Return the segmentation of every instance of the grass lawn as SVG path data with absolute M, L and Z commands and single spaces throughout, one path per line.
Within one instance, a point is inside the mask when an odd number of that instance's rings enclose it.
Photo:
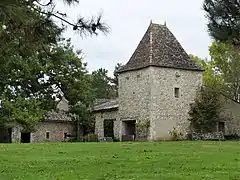
M 186 180 L 201 180 L 205 179 L 226 180 L 240 180 L 240 142 L 160 142 L 156 143 L 66 143 L 32 144 L 0 144 L 0 180 L 14 179 L 19 180 L 58 180 L 62 179 L 69 180 L 75 179 L 92 180 L 113 180 L 117 179 L 126 180 L 166 180 L 164 179 L 175 180 L 179 179 Z

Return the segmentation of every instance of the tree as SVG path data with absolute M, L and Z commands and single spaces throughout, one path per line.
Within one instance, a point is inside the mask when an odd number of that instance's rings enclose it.
M 117 65 L 115 67 L 113 75 L 114 75 L 114 78 L 111 79 L 111 81 L 113 84 L 113 88 L 116 94 L 117 97 L 118 95 L 118 78 L 119 74 L 118 71 L 124 66 L 120 63 L 117 63 Z
M 6 100 L 2 102 L 2 106 L 0 109 L 0 124 L 2 124 L 8 122 L 10 123 L 15 122 L 21 125 L 25 131 L 29 131 L 33 130 L 36 124 L 41 120 L 43 120 L 43 118 L 47 111 L 44 111 L 46 110 L 40 108 L 41 106 L 41 102 L 36 99 L 33 98 L 27 99 L 21 97 L 17 97 L 14 101 L 8 101 Z
M 105 33 L 109 32 L 108 31 L 108 27 L 105 24 L 101 22 L 101 15 L 100 15 L 95 19 L 92 17 L 89 21 L 84 18 L 80 16 L 77 19 L 75 23 L 67 20 L 67 14 L 56 9 L 55 8 L 55 4 L 61 1 L 57 0 L 47 0 L 49 1 L 41 0 L 1 0 L 0 5 L 0 9 L 1 15 L 8 19 L 8 18 L 12 19 L 13 23 L 18 22 L 13 20 L 17 20 L 22 23 L 28 19 L 28 18 L 32 18 L 30 13 L 29 15 L 29 11 L 37 12 L 39 14 L 43 15 L 48 19 L 49 19 L 53 18 L 61 21 L 63 25 L 67 25 L 72 26 L 73 30 L 77 31 L 81 34 L 87 35 L 88 34 L 92 35 L 93 34 L 97 34 L 96 30 L 99 30 Z M 77 4 L 79 4 L 79 0 L 60 0 L 63 2 L 68 5 Z M 13 18 L 10 18 L 9 15 L 18 15 L 18 19 Z M 23 13 L 19 14 L 19 9 Z M 22 8 L 22 7 L 26 9 L 26 11 L 25 12 Z
M 232 45 L 227 44 L 218 42 L 213 42 L 209 49 L 212 61 L 212 63 L 215 68 L 216 73 L 220 75 L 223 80 L 224 93 L 234 100 L 238 100 L 238 94 L 240 94 L 240 55 L 238 50 Z
M 55 108 L 56 104 L 56 97 L 65 96 L 68 100 L 72 109 L 80 103 L 83 103 L 86 107 L 90 106 L 91 98 L 91 82 L 86 68 L 86 64 L 82 64 L 82 59 L 79 55 L 75 53 L 73 49 L 70 45 L 70 40 L 65 41 L 61 36 L 66 24 L 72 26 L 73 30 L 77 31 L 82 35 L 88 35 L 97 34 L 97 29 L 107 34 L 108 30 L 106 25 L 101 22 L 101 15 L 95 19 L 87 20 L 81 17 L 74 24 L 66 20 L 67 15 L 58 11 L 54 8 L 54 1 L 52 0 L 45 4 L 40 0 L 15 0 L 5 1 L 0 1 L 0 62 L 1 66 L 0 77 L 0 112 L 1 114 L 0 123 L 11 122 L 15 122 L 24 125 L 25 128 L 32 128 L 32 124 L 43 119 L 47 111 Z M 57 26 L 53 21 L 57 19 L 62 21 L 62 27 Z M 78 0 L 64 0 L 69 4 L 78 3 Z M 15 112 L 20 113 L 17 117 Z
M 95 89 L 95 98 L 98 99 L 109 99 L 115 97 L 115 94 L 113 88 L 111 84 L 111 78 L 107 75 L 108 71 L 108 70 L 101 68 L 97 70 L 92 72 L 92 88 Z
M 196 56 L 190 54 L 189 56 L 191 60 L 197 64 L 203 69 L 204 69 L 203 76 L 203 83 L 208 86 L 216 89 L 216 88 L 220 89 L 222 86 L 223 80 L 221 76 L 215 71 L 215 65 L 212 60 L 203 59 Z
M 221 42 L 226 42 L 235 45 L 239 46 L 240 44 L 240 1 L 238 0 L 205 0 L 203 6 L 204 9 L 206 13 L 206 16 L 208 20 L 208 29 L 210 34 L 215 40 L 219 40 Z
M 220 113 L 221 111 L 222 105 L 220 101 L 220 96 L 219 92 L 213 89 L 206 86 L 201 86 L 203 87 L 200 87 L 197 93 L 197 95 L 194 101 L 190 106 L 189 116 L 190 116 L 189 120 L 192 127 L 194 131 L 199 132 L 203 132 L 205 133 L 214 131 L 217 122 L 221 121 Z
M 54 8 L 54 0 L 49 0 L 49 3 L 43 5 L 41 0 L 13 0 L 9 3 L 0 3 L 0 40 L 1 38 L 0 47 L 0 59 L 3 59 L 6 53 L 10 53 L 14 54 L 18 53 L 24 57 L 45 49 L 45 44 L 56 44 L 61 34 L 67 25 L 73 26 L 73 29 L 81 35 L 88 35 L 97 34 L 97 29 L 105 33 L 108 33 L 108 28 L 105 24 L 101 22 L 101 15 L 95 20 L 92 18 L 91 20 L 87 20 L 80 16 L 76 23 L 71 23 L 66 20 L 67 16 L 66 14 L 60 12 Z M 62 21 L 62 27 L 58 27 L 53 21 L 57 19 Z M 78 3 L 78 0 L 64 0 L 69 4 Z M 4 61 L 8 61 L 5 58 Z
M 91 100 L 89 94 L 91 94 L 91 82 L 88 77 L 88 73 L 86 69 L 86 64 L 82 63 L 82 58 L 75 53 L 70 45 L 70 40 L 65 41 L 59 41 L 57 45 L 45 46 L 45 51 L 40 52 L 28 57 L 22 58 L 19 56 L 8 55 L 10 61 L 5 62 L 2 67 L 1 76 L 1 87 L 0 91 L 1 103 L 1 122 L 10 122 L 5 120 L 11 120 L 11 122 L 15 122 L 22 125 L 25 124 L 31 127 L 30 119 L 25 117 L 32 117 L 32 113 L 37 118 L 32 118 L 33 125 L 37 121 L 43 120 L 46 112 L 52 109 L 55 109 L 56 99 L 63 95 L 69 101 L 70 107 L 74 107 L 77 103 L 81 102 L 89 106 Z M 22 111 L 19 104 L 32 104 L 32 106 L 28 105 L 26 111 Z M 18 112 L 18 119 L 14 112 Z M 39 111 L 31 111 L 36 109 Z M 34 109 L 30 108 L 34 106 Z

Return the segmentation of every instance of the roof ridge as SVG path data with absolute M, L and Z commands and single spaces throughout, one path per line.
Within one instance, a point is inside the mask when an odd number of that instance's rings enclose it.
M 150 50 L 149 59 L 149 63 L 152 64 L 153 54 L 152 41 L 153 43 L 153 36 L 151 26 L 149 30 L 150 30 L 149 34 L 150 40 L 149 44 L 150 42 Z M 151 24 L 150 27 L 152 24 L 151 22 Z

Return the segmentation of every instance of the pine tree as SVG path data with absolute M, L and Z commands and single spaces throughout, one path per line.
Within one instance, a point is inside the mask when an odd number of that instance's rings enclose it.
M 240 46 L 240 1 L 238 0 L 205 0 L 203 6 L 203 7 L 206 12 L 206 16 L 208 20 L 208 28 L 210 35 L 216 40 L 220 40 L 218 41 L 230 43 L 236 46 Z

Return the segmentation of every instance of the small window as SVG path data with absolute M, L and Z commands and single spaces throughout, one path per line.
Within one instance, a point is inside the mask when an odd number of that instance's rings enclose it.
M 49 132 L 46 132 L 46 139 L 49 139 L 49 135 L 50 136 Z
M 64 133 L 64 139 L 68 138 L 67 137 L 67 133 Z
M 129 77 L 126 77 L 127 80 L 129 80 Z
M 175 88 L 174 91 L 175 98 L 179 98 L 179 88 Z
M 225 131 L 225 122 L 219 122 L 218 125 L 218 132 L 220 132 L 224 133 Z
M 137 78 L 140 78 L 140 75 L 137 75 Z

